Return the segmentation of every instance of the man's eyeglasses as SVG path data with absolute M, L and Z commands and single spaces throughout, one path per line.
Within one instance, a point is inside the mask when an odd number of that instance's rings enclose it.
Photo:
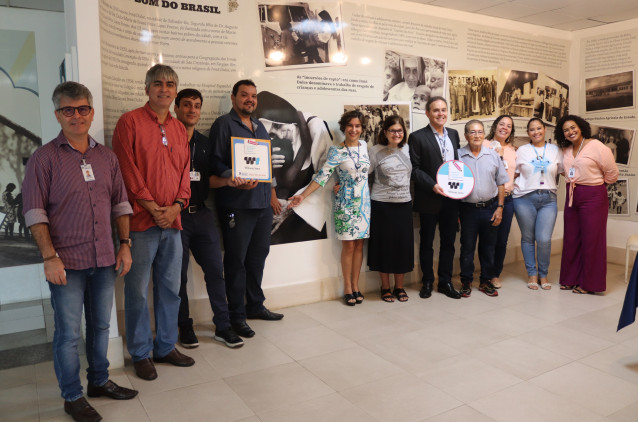
M 76 109 L 78 113 L 82 116 L 86 116 L 91 112 L 92 108 L 91 106 L 87 105 L 81 105 L 83 106 L 73 107 L 69 106 L 56 109 L 57 112 L 61 112 L 61 114 L 67 117 L 73 117 L 75 114 Z
M 162 136 L 162 144 L 167 147 L 168 145 L 168 143 L 164 126 L 163 125 L 159 125 Z
M 473 136 L 484 135 L 484 131 L 472 131 L 468 132 L 471 136 Z

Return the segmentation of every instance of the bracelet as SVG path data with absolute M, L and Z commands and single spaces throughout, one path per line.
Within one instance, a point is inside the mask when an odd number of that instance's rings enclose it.
M 181 210 L 184 210 L 185 204 L 180 201 L 177 201 L 177 199 L 174 203 L 174 204 L 178 204 L 180 206 Z
M 498 206 L 497 204 L 497 208 L 504 208 L 504 205 L 499 204 Z
M 48 257 L 43 258 L 44 263 L 45 262 L 56 258 L 59 258 L 59 256 L 57 252 L 53 255 Z

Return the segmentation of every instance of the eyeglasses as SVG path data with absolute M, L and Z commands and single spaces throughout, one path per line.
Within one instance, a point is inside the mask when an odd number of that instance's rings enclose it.
M 165 129 L 163 125 L 159 125 L 162 136 L 162 144 L 167 147 L 168 145 L 168 141 L 166 135 Z
M 401 129 L 397 130 L 389 130 L 387 131 L 394 135 L 401 135 L 405 132 Z
M 83 106 L 73 107 L 69 106 L 56 109 L 57 112 L 61 112 L 61 114 L 67 117 L 73 117 L 75 114 L 76 109 L 78 113 L 82 116 L 86 116 L 91 112 L 92 108 L 91 106 L 87 105 L 81 105 Z
M 468 132 L 471 136 L 483 135 L 484 133 L 484 131 L 472 131 Z

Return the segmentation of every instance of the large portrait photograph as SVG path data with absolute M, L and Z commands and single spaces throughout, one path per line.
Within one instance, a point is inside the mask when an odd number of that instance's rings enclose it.
M 506 114 L 514 117 L 531 118 L 534 113 L 534 104 L 538 79 L 538 73 L 526 71 L 508 70 L 500 69 L 498 82 L 499 92 L 497 99 L 497 105 L 500 110 L 498 114 Z
M 276 201 L 270 201 L 274 212 L 273 225 L 271 231 L 271 245 L 322 239 L 326 239 L 326 218 L 330 215 L 331 199 L 329 194 L 332 189 L 322 189 L 314 195 L 310 195 L 302 204 L 292 209 L 287 208 L 289 198 L 302 192 L 325 162 L 329 148 L 333 143 L 332 136 L 325 121 L 311 111 L 298 109 L 284 98 L 270 91 L 261 91 L 258 95 L 257 105 L 253 117 L 258 118 L 264 125 L 269 134 L 271 145 L 272 170 L 273 186 L 275 191 Z
M 614 184 L 607 185 L 608 199 L 608 212 L 610 216 L 628 216 L 629 214 L 628 179 L 618 179 Z
M 448 78 L 449 96 L 449 117 L 452 121 L 456 121 L 474 119 L 482 119 L 496 117 L 497 73 L 497 69 L 492 70 L 450 70 Z
M 386 50 L 385 57 L 383 100 L 392 103 L 408 101 L 412 103 L 412 112 L 425 113 L 425 105 L 429 98 L 435 96 L 445 96 L 447 75 L 447 60 L 401 53 L 394 51 Z
M 635 133 L 634 129 L 621 128 L 601 125 L 590 123 L 592 133 L 592 137 L 599 140 L 612 151 L 615 161 L 618 165 L 628 165 L 631 154 Z
M 634 70 L 629 70 L 618 73 L 610 74 L 588 78 L 585 79 L 585 108 L 587 112 L 603 111 L 617 109 L 630 108 L 634 108 Z
M 258 7 L 264 55 L 265 70 L 272 70 L 290 68 L 345 65 L 346 59 L 340 3 L 336 1 L 316 2 L 289 2 L 285 1 L 259 3 Z
M 401 102 L 403 103 L 381 104 L 370 104 L 344 105 L 344 113 L 353 110 L 358 110 L 363 114 L 365 119 L 362 136 L 366 141 L 369 147 L 378 144 L 378 137 L 384 120 L 388 117 L 393 115 L 397 115 L 402 117 L 408 131 L 412 132 L 410 102 Z M 408 137 L 409 133 L 404 136 Z

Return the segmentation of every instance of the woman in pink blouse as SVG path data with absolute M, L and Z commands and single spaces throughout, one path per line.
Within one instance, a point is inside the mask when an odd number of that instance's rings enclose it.
M 571 290 L 575 293 L 582 294 L 604 292 L 606 288 L 606 228 L 608 212 L 608 201 L 606 185 L 616 182 L 618 178 L 618 170 L 611 150 L 599 141 L 591 138 L 591 129 L 589 123 L 579 116 L 567 115 L 560 119 L 555 128 L 555 136 L 557 143 L 563 150 L 563 160 L 567 189 L 564 217 L 564 236 L 560 275 L 561 290 Z
M 503 269 L 509 235 L 514 213 L 514 208 L 511 194 L 514 188 L 514 176 L 516 165 L 516 151 L 512 145 L 514 139 L 515 131 L 513 120 L 510 115 L 500 115 L 494 122 L 491 127 L 490 132 L 484 142 L 484 146 L 495 150 L 500 156 L 510 180 L 504 184 L 505 198 L 502 221 L 498 228 L 497 242 L 495 247 L 492 283 L 496 289 L 501 287 L 500 275 Z

